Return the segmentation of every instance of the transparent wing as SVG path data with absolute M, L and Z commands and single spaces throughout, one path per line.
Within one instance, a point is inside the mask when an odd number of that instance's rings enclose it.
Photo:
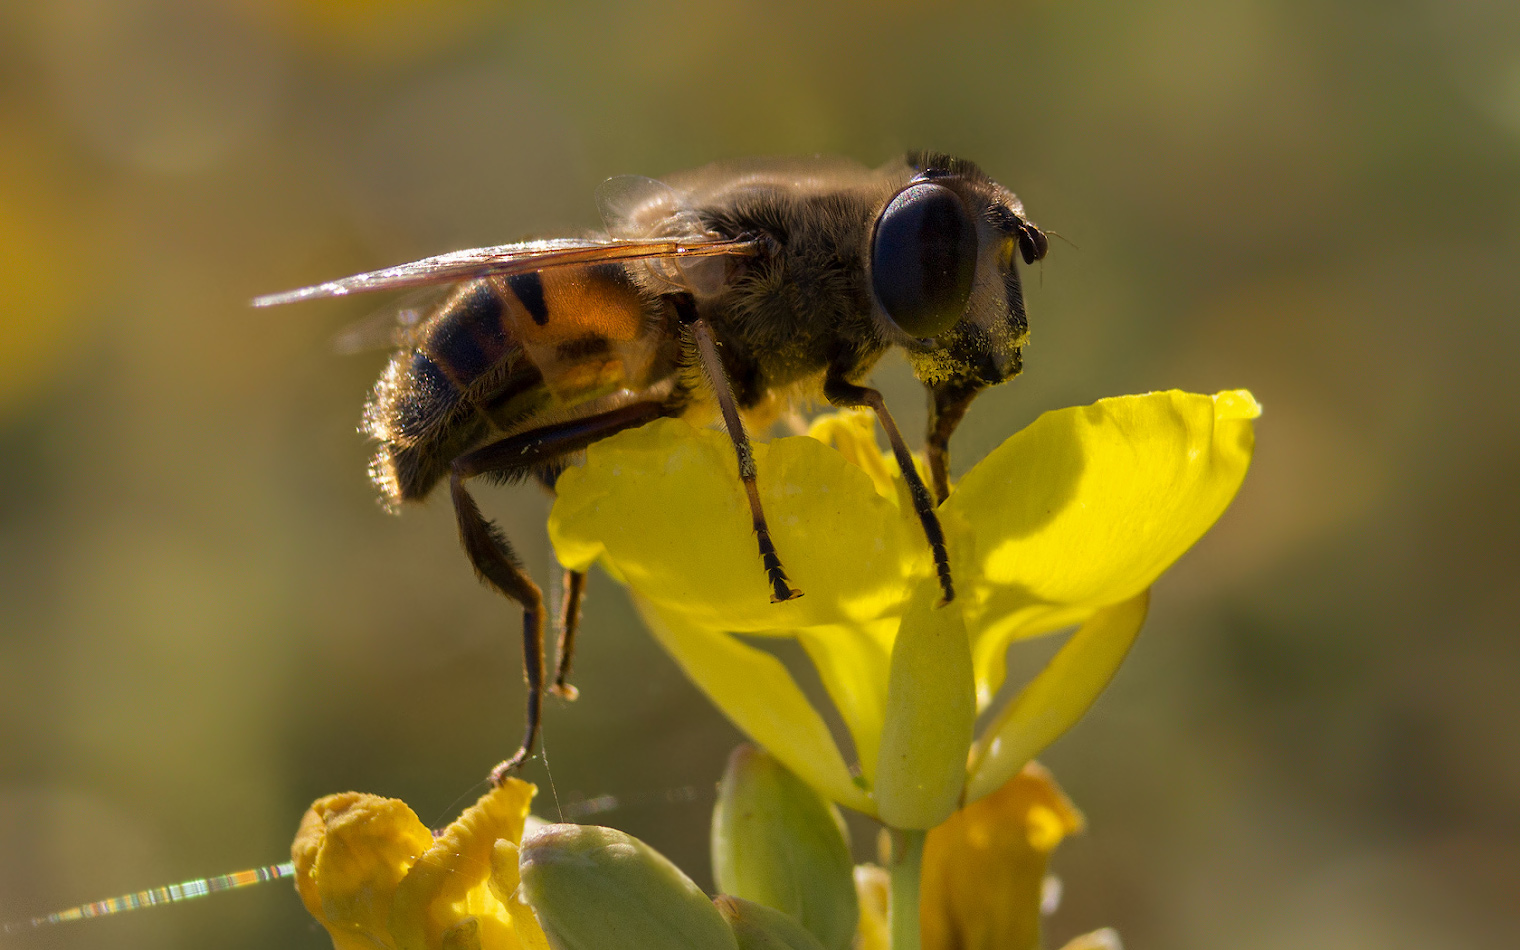
M 697 211 L 689 207 L 683 194 L 665 182 L 641 176 L 624 175 L 608 179 L 596 190 L 596 202 L 608 233 L 615 238 L 632 240 L 673 239 L 684 241 L 713 239 Z M 672 288 L 688 290 L 702 297 L 716 294 L 723 288 L 727 271 L 720 258 L 667 259 L 651 263 L 650 272 Z
M 694 214 L 684 208 L 680 196 L 670 185 L 655 179 L 632 175 L 623 175 L 607 179 L 596 189 L 595 200 L 608 234 L 617 239 L 646 239 L 652 237 L 693 237 L 701 235 L 702 229 Z
M 753 239 L 689 238 L 658 238 L 637 240 L 598 240 L 552 239 L 459 251 L 291 291 L 254 298 L 253 306 L 264 307 L 364 292 L 389 291 L 463 281 L 493 275 L 508 276 L 565 266 L 587 265 L 602 262 L 661 259 L 674 261 L 725 256 L 754 256 L 760 253 L 762 244 Z
M 419 341 L 425 321 L 442 306 L 458 285 L 444 284 L 411 291 L 398 300 L 377 309 L 365 317 L 343 328 L 332 340 L 333 351 L 341 355 L 351 355 L 369 350 L 414 347 Z

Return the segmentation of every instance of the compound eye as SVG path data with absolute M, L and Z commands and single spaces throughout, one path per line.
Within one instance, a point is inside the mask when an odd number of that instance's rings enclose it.
M 942 185 L 924 182 L 906 187 L 887 206 L 879 217 L 872 243 L 872 285 L 878 300 L 892 321 L 907 334 L 919 338 L 935 337 L 954 325 L 965 312 L 974 281 L 978 244 L 975 224 L 958 195 Z

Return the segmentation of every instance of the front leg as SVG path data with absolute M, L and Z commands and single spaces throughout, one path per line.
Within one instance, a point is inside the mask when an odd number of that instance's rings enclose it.
M 707 321 L 696 315 L 695 308 L 689 297 L 676 297 L 677 311 L 692 333 L 696 346 L 698 358 L 709 379 L 722 412 L 726 428 L 736 451 L 739 473 L 745 489 L 762 562 L 772 592 L 771 599 L 773 603 L 783 602 L 802 595 L 802 591 L 791 586 L 771 538 L 757 488 L 757 474 L 751 446 L 737 409 L 732 390 L 718 352 L 715 338 Z
M 879 391 L 849 382 L 837 368 L 831 368 L 825 377 L 824 394 L 831 404 L 841 407 L 869 407 L 874 411 L 887 435 L 895 456 L 909 489 L 913 504 L 931 548 L 942 593 L 941 606 L 954 600 L 955 595 L 943 530 L 935 510 L 935 504 L 916 468 L 911 454 Z
M 937 502 L 943 503 L 949 495 L 949 443 L 951 435 L 963 418 L 971 402 L 984 387 L 980 384 L 962 383 L 950 383 L 930 387 L 926 453 Z

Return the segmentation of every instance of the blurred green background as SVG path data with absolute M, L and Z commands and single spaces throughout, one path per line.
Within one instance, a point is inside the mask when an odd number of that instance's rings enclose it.
M 955 445 L 962 468 L 1043 410 L 1151 388 L 1251 388 L 1264 405 L 1255 470 L 1220 525 L 1158 585 L 1147 633 L 1094 713 L 1045 757 L 1091 822 L 1055 859 L 1068 896 L 1049 927 L 1054 942 L 1107 923 L 1134 949 L 1520 947 L 1520 491 L 1520 6 L 1495 0 L 992 3 L 546 3 L 191 0 L 54 0 L 0 7 L 0 880 L 0 918 L 12 919 L 151 885 L 281 860 L 301 811 L 316 795 L 353 788 L 404 797 L 428 824 L 444 824 L 520 734 L 518 614 L 471 577 L 443 502 L 392 519 L 374 504 L 356 420 L 384 354 L 338 358 L 329 341 L 376 302 L 358 299 L 254 313 L 250 297 L 432 253 L 595 226 L 594 186 L 612 174 L 660 175 L 726 156 L 836 152 L 876 165 L 919 145 L 970 156 L 1022 196 L 1034 220 L 1066 236 L 1027 277 L 1033 335 L 1024 377 L 979 400 Z M 608 794 L 622 805 L 598 818 L 644 837 L 704 881 L 711 788 L 736 735 L 653 646 L 610 581 L 595 576 L 578 668 L 581 702 L 549 705 L 540 810 Z M 327 947 L 285 885 L 2 941 L 8 947 Z M 544 499 L 529 490 L 482 493 L 539 578 L 548 578 Z M 878 373 L 907 429 L 922 426 L 922 400 L 899 362 Z

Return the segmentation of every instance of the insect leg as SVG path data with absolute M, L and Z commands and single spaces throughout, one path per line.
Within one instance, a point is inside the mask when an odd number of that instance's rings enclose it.
M 951 603 L 955 596 L 944 534 L 928 489 L 919 475 L 907 446 L 879 390 L 850 383 L 832 371 L 825 377 L 824 394 L 831 404 L 842 407 L 867 406 L 875 412 L 887 436 L 909 489 L 914 507 L 929 542 L 943 596 L 940 605 Z
M 580 621 L 586 581 L 585 572 L 566 569 L 563 573 L 563 597 L 556 621 L 557 633 L 557 662 L 555 679 L 549 688 L 550 692 L 566 700 L 575 700 L 579 694 L 576 688 L 567 682 L 571 667 L 576 637 Z M 537 476 L 542 485 L 551 495 L 555 494 L 555 482 L 561 471 L 557 468 L 551 471 L 540 469 Z
M 949 384 L 930 388 L 926 456 L 932 479 L 936 501 L 942 503 L 949 495 L 949 443 L 951 435 L 963 418 L 970 404 L 983 387 L 978 384 Z
M 566 570 L 564 576 L 564 597 L 561 605 L 560 624 L 557 641 L 557 663 L 555 679 L 549 690 L 556 695 L 569 700 L 577 698 L 579 690 L 567 681 L 571 670 L 577 633 L 579 628 L 587 574 L 579 571 Z
M 544 669 L 544 629 L 542 590 L 526 575 L 503 534 L 484 517 L 463 483 L 478 475 L 494 475 L 506 481 L 530 476 L 536 469 L 615 432 L 651 421 L 666 412 L 663 402 L 640 402 L 587 418 L 549 426 L 514 435 L 455 458 L 452 464 L 450 486 L 463 547 L 480 577 L 493 588 L 523 607 L 523 646 L 527 699 L 526 730 L 518 752 L 492 769 L 491 780 L 497 785 L 526 761 L 536 743 L 542 704 Z
M 490 774 L 493 784 L 500 785 L 506 775 L 524 763 L 536 741 L 541 707 L 543 668 L 543 603 L 541 590 L 524 572 L 504 535 L 481 514 L 478 506 L 463 484 L 467 474 L 456 462 L 450 485 L 461 541 L 476 572 L 487 584 L 523 607 L 523 643 L 525 676 L 528 690 L 526 731 L 521 747 L 512 757 L 497 765 Z
M 705 319 L 697 318 L 690 321 L 700 360 L 711 382 L 723 414 L 725 425 L 736 451 L 740 476 L 745 488 L 761 557 L 772 591 L 772 602 L 783 602 L 802 595 L 802 591 L 791 587 L 773 543 L 761 505 L 756 482 L 756 469 L 750 443 L 737 410 L 731 387 L 721 361 L 711 329 Z

